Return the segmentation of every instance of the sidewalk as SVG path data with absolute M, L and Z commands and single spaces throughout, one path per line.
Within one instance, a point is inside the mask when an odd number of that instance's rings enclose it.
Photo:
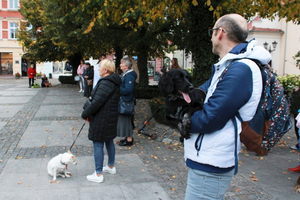
M 179 134 L 167 126 L 156 123 L 153 118 L 146 127 L 146 131 L 155 133 L 159 136 L 154 140 L 142 135 L 134 134 L 135 145 L 131 147 L 120 147 L 116 144 L 116 163 L 117 175 L 104 174 L 104 182 L 100 184 L 90 182 L 85 179 L 86 175 L 93 173 L 94 167 L 92 142 L 87 139 L 88 122 L 85 126 L 72 149 L 72 153 L 76 155 L 77 165 L 69 165 L 68 170 L 72 172 L 72 177 L 64 179 L 60 177 L 52 184 L 52 178 L 48 175 L 46 167 L 49 160 L 53 157 L 68 150 L 84 122 L 81 118 L 82 106 L 85 100 L 76 85 L 61 85 L 57 79 L 49 79 L 54 87 L 50 88 L 28 88 L 28 79 L 0 78 L 0 199 L 42 199 L 46 200 L 59 199 L 85 200 L 94 199 L 150 199 L 160 199 L 164 200 L 173 199 L 184 199 L 187 171 L 184 162 L 183 149 L 179 142 Z M 257 157 L 254 153 L 243 151 L 240 155 L 239 173 L 235 176 L 226 194 L 226 199 L 284 199 L 293 200 L 300 199 L 300 195 L 293 191 L 296 180 L 299 174 L 289 172 L 286 168 L 298 166 L 299 155 L 288 148 L 297 141 L 293 130 L 284 136 L 282 144 L 273 149 L 271 153 L 264 157 Z M 135 122 L 137 129 L 142 127 L 143 122 L 151 116 L 150 109 L 146 100 L 137 100 Z M 256 181 L 252 181 L 250 176 L 255 176 Z M 104 165 L 107 161 L 107 157 L 105 157 Z

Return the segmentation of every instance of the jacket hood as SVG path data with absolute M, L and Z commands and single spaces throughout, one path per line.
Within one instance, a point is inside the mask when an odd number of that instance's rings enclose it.
M 108 80 L 114 83 L 115 85 L 120 86 L 122 82 L 122 81 L 119 75 L 115 73 L 114 73 L 110 75 L 109 75 L 105 77 L 104 77 L 101 79 L 99 80 L 103 80 L 102 79 L 104 80 Z
M 271 59 L 271 55 L 266 49 L 261 46 L 256 46 L 257 42 L 255 39 L 253 39 L 248 42 L 242 43 L 236 46 L 218 62 L 216 65 L 220 65 L 229 60 L 241 59 L 246 58 L 258 60 L 260 63 L 264 65 L 269 63 Z

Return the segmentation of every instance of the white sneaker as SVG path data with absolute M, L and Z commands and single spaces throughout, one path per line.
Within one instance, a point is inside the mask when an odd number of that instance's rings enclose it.
M 294 150 L 298 150 L 299 149 L 295 146 L 297 145 L 293 145 L 289 147 Z
M 87 177 L 85 178 L 89 181 L 100 183 L 103 182 L 104 178 L 103 175 L 99 176 L 97 176 L 96 170 L 92 175 L 85 176 Z
M 115 174 L 116 172 L 116 167 L 114 167 L 111 169 L 107 164 L 105 167 L 104 166 L 102 171 L 105 172 L 112 174 Z
M 81 92 L 82 92 L 82 90 L 78 91 Z

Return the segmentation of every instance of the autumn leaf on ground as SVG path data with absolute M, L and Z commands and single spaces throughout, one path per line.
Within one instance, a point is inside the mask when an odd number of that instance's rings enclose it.
M 287 172 L 282 172 L 283 174 L 287 174 Z
M 45 148 L 45 145 L 43 145 L 42 148 Z
M 171 190 L 175 191 L 174 187 L 173 189 L 172 187 Z
M 16 183 L 19 184 L 19 185 L 23 183 L 21 182 Z
M 17 159 L 22 159 L 24 157 L 19 157 L 18 155 Z
M 259 180 L 257 178 L 253 178 L 250 180 L 255 181 L 257 182 Z
M 179 143 L 175 143 L 172 145 L 177 146 L 179 145 Z
M 250 155 L 248 154 L 243 154 L 248 157 Z
M 45 131 L 49 131 L 47 128 Z
M 235 189 L 236 193 L 237 192 L 241 191 L 239 189 Z
M 50 181 L 50 183 L 55 183 L 55 181 Z
M 239 164 L 242 164 L 242 161 L 238 161 Z
M 255 174 L 255 172 L 250 172 L 253 174 Z
M 255 178 L 255 176 L 254 175 L 250 175 L 250 178 Z
M 175 174 L 174 176 L 173 174 L 172 178 L 176 178 Z

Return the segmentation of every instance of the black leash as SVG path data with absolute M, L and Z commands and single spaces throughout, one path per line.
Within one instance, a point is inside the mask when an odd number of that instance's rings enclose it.
M 69 150 L 71 151 L 72 148 L 75 143 L 75 142 L 80 134 L 82 130 L 85 125 L 86 122 L 85 121 L 81 128 L 77 136 L 74 141 Z

